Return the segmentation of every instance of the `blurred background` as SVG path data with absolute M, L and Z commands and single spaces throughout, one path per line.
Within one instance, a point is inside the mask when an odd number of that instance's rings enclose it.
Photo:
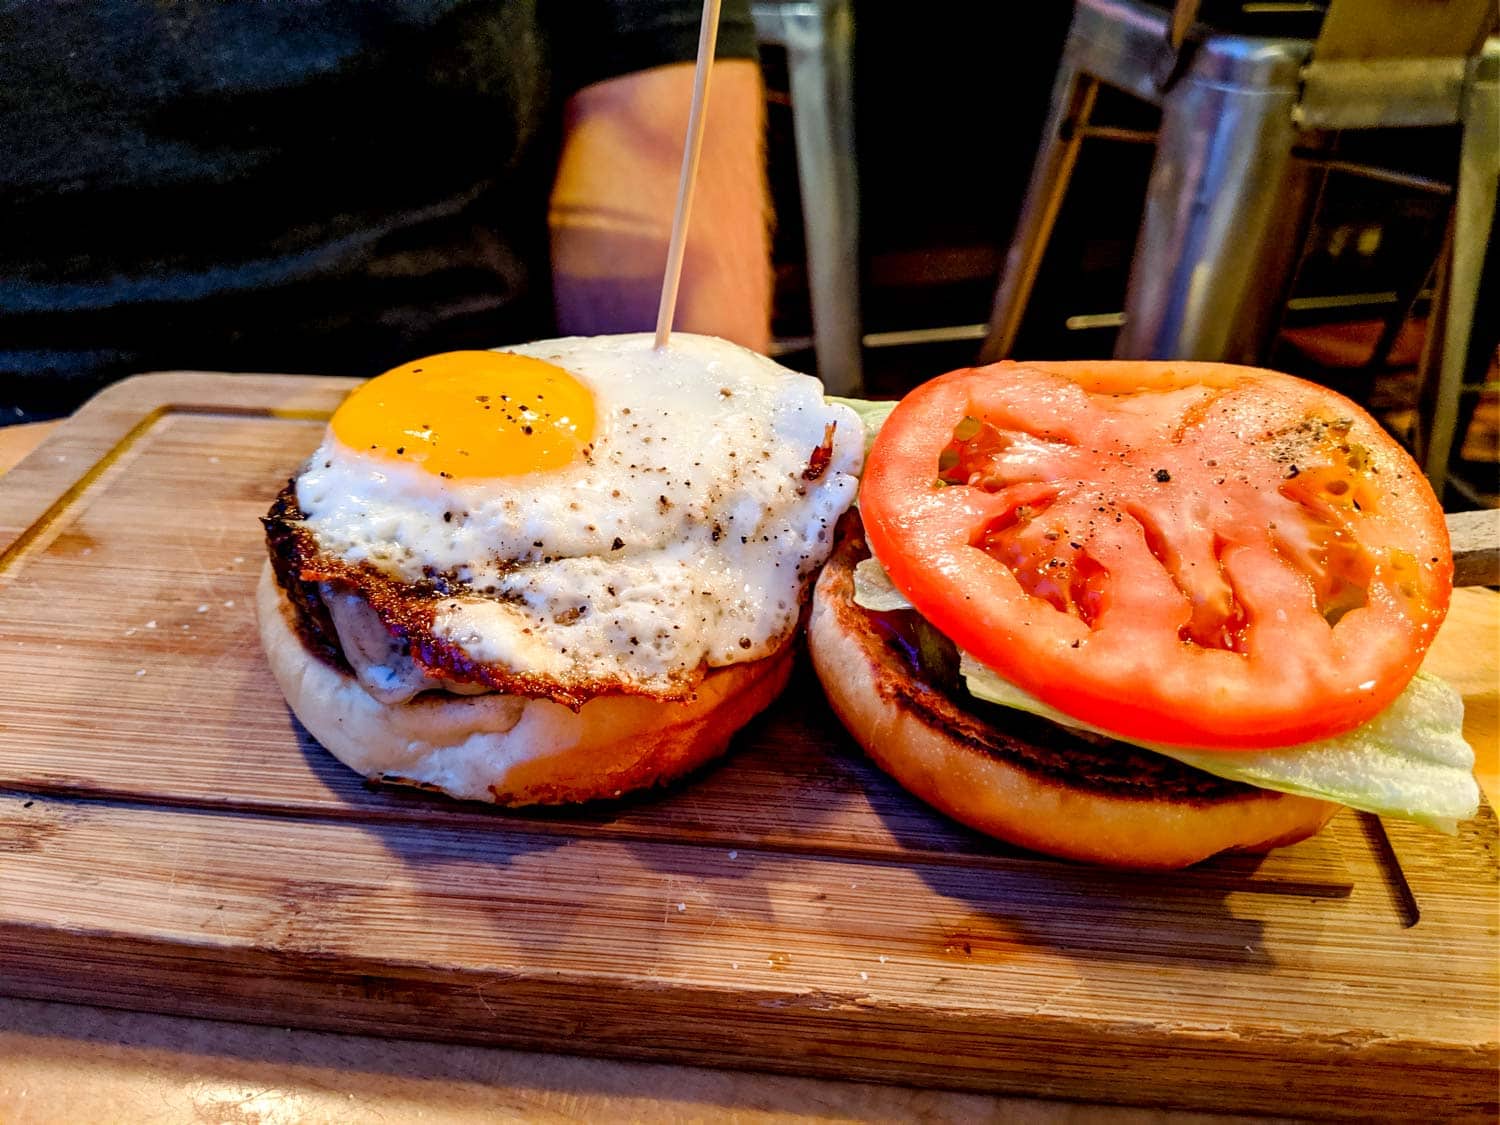
M 1496 0 L 1092 0 L 1020 6 L 931 0 L 919 6 L 858 0 L 750 0 L 768 90 L 767 153 L 775 214 L 773 352 L 788 365 L 820 375 L 832 392 L 892 398 L 934 375 L 990 357 L 1223 359 L 1275 367 L 1325 383 L 1359 401 L 1412 450 L 1450 509 L 1500 505 L 1500 295 L 1493 228 L 1500 155 L 1500 43 Z M 360 321 L 298 367 L 233 351 L 244 369 L 380 371 L 399 338 Z M 0 397 L 0 424 L 66 415 L 96 386 L 57 379 L 56 394 Z M 472 314 L 473 347 L 536 334 Z M 416 320 L 441 303 L 418 271 L 401 297 Z M 183 365 L 145 352 L 144 365 Z M 12 252 L 31 232 L 19 221 Z M 173 330 L 194 339 L 189 319 Z
M 893 397 L 937 373 L 976 362 L 1047 118 L 1049 98 L 1074 13 L 1072 4 L 1028 5 L 1023 21 L 1012 6 L 929 0 L 916 16 L 910 5 L 853 4 L 852 64 L 858 204 L 858 308 L 864 393 Z M 1317 133 L 1318 148 L 1339 158 L 1314 176 L 1314 198 L 1276 330 L 1258 362 L 1326 383 L 1362 403 L 1410 448 L 1418 442 L 1421 356 L 1458 173 L 1461 128 L 1456 124 Z M 1109 357 L 1116 345 L 1155 152 L 1150 135 L 1161 122 L 1158 107 L 1104 84 L 1089 119 L 1100 135 L 1083 143 L 1009 355 L 1022 359 Z M 769 88 L 769 157 L 778 224 L 774 244 L 777 285 L 773 329 L 783 363 L 813 372 L 817 366 L 787 50 L 763 42 L 763 62 Z M 1500 504 L 1500 386 L 1496 383 L 1500 301 L 1495 291 L 1494 239 L 1489 241 L 1444 495 L 1449 509 Z M 1325 3 L 1216 3 L 1197 10 L 1198 31 L 1316 38 L 1327 14 Z M 1380 167 L 1378 178 L 1354 169 L 1367 161 Z

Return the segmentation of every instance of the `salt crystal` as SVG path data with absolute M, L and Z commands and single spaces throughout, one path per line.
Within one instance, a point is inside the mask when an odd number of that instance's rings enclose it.
M 880 955 L 878 959 L 881 964 L 886 964 L 889 958 L 885 955 Z
M 237 556 L 232 559 L 234 564 L 242 564 L 245 560 L 243 556 Z
M 157 629 L 157 623 L 154 619 L 147 622 L 145 627 L 148 629 Z
M 685 912 L 686 908 L 685 903 L 677 903 L 676 906 L 676 910 L 680 913 Z
M 142 669 L 138 669 L 135 673 L 135 677 L 142 677 L 146 675 L 146 671 L 143 667 Z
M 233 608 L 235 604 L 234 600 L 227 600 L 222 604 L 226 608 Z
M 862 981 L 869 981 L 869 974 L 864 971 L 860 971 L 859 975 Z
M 200 613 L 200 614 L 208 612 L 209 608 L 208 604 L 200 604 L 197 608 L 196 612 Z
M 216 456 L 211 456 L 208 461 L 212 464 L 220 464 L 220 458 Z
M 127 637 L 135 635 L 138 629 L 132 628 L 129 629 L 123 634 Z
M 728 858 L 731 860 L 736 860 L 738 857 L 738 853 L 735 849 L 728 852 Z

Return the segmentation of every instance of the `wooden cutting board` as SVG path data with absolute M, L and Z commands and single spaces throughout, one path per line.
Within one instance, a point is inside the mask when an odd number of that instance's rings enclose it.
M 263 551 L 257 517 L 308 452 L 350 380 L 181 373 L 131 379 L 97 397 L 0 482 L 0 993 L 259 1022 L 1137 1104 L 1283 1113 L 1494 1119 L 1500 1013 L 1496 819 L 1488 807 L 1455 839 L 1345 811 L 1321 837 L 1264 857 L 1227 857 L 1172 876 L 1111 873 L 1038 858 L 978 837 L 923 807 L 870 766 L 833 720 L 805 663 L 782 701 L 745 732 L 726 762 L 659 797 L 577 812 L 510 814 L 413 793 L 371 790 L 321 750 L 291 718 L 259 654 L 251 602 Z M 1480 702 L 1470 737 L 1495 738 L 1493 668 L 1475 684 L 1473 636 L 1493 638 L 1496 604 L 1486 599 L 1476 620 L 1450 622 L 1434 653 Z

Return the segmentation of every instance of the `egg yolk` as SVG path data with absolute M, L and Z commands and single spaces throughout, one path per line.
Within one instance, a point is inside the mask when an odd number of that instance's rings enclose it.
M 387 459 L 408 462 L 445 479 L 512 476 L 559 469 L 577 460 L 593 440 L 595 413 L 592 393 L 565 369 L 539 359 L 502 352 L 458 351 L 428 357 L 390 370 L 353 391 L 331 418 L 335 438 L 348 447 Z

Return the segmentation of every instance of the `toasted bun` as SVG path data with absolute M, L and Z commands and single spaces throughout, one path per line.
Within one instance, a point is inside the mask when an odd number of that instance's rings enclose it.
M 1027 742 L 975 716 L 915 676 L 912 668 L 880 631 L 873 616 L 853 603 L 853 568 L 867 553 L 855 521 L 816 584 L 807 635 L 813 663 L 835 712 L 875 762 L 913 793 L 964 824 L 1012 843 L 1052 855 L 1126 868 L 1179 868 L 1224 851 L 1262 851 L 1316 834 L 1340 805 L 1218 781 L 1154 754 L 1140 762 L 1149 784 L 1121 777 L 1118 765 L 1105 778 L 1070 766 L 1066 751 L 1041 745 L 1046 733 Z
M 600 696 L 574 710 L 550 700 L 504 695 L 453 696 L 429 692 L 400 705 L 384 705 L 367 694 L 353 676 L 314 654 L 303 642 L 294 608 L 266 566 L 257 589 L 257 615 L 262 642 L 272 671 L 293 711 L 314 738 L 349 767 L 372 779 L 441 791 L 455 797 L 512 806 L 565 803 L 617 797 L 629 791 L 674 780 L 723 752 L 733 734 L 775 698 L 786 684 L 792 661 L 792 644 L 761 660 L 710 671 L 690 701 L 662 702 L 636 696 Z

